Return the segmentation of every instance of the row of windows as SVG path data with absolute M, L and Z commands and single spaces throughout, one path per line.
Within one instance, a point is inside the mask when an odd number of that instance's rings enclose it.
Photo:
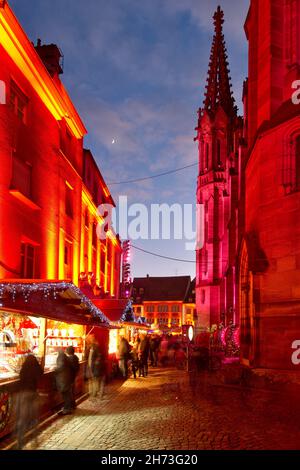
M 160 313 L 166 313 L 170 311 L 173 313 L 178 313 L 182 310 L 181 309 L 180 305 L 170 305 L 172 306 L 161 304 L 163 305 L 157 305 L 157 312 Z M 151 313 L 155 312 L 155 306 L 153 305 L 148 305 L 144 308 L 147 313 Z

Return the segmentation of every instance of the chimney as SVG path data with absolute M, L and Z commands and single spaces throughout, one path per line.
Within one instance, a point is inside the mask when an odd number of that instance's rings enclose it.
M 63 55 L 61 51 L 56 44 L 52 44 L 46 45 L 42 45 L 41 40 L 42 39 L 38 39 L 35 48 L 40 57 L 52 78 L 56 77 L 63 73 Z

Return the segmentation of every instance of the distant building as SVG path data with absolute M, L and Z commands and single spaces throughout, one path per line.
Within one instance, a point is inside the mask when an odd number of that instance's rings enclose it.
M 166 277 L 152 277 L 148 276 L 144 278 L 134 278 L 132 286 L 131 295 L 135 316 L 145 318 L 147 323 L 152 324 L 161 329 L 175 329 L 186 323 L 195 325 L 195 281 L 192 282 L 190 276 Z

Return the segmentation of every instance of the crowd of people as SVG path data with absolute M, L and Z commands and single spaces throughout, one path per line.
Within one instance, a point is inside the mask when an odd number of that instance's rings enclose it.
M 120 341 L 118 352 L 119 369 L 123 378 L 127 378 L 131 376 L 134 378 L 141 377 L 147 377 L 149 370 L 149 365 L 152 367 L 164 367 L 168 365 L 184 369 L 186 365 L 187 356 L 185 347 L 180 340 L 168 335 L 160 336 L 153 334 L 149 335 L 145 334 L 137 334 L 129 344 L 127 339 L 123 336 Z
M 130 343 L 124 336 L 120 338 L 117 356 L 120 376 L 125 379 L 129 378 L 148 377 L 149 367 L 154 367 L 176 366 L 183 369 L 186 363 L 186 354 L 184 346 L 180 341 L 175 339 L 171 336 L 164 336 L 141 334 L 137 334 Z M 39 413 L 39 396 L 38 389 L 40 380 L 43 375 L 43 369 L 34 355 L 30 354 L 26 357 L 20 372 L 19 390 L 17 406 L 17 434 L 18 448 L 22 450 L 24 443 L 24 437 L 28 429 L 35 429 Z M 79 359 L 73 347 L 69 346 L 65 351 L 61 350 L 58 353 L 54 375 L 55 380 L 54 387 L 60 394 L 63 405 L 59 413 L 63 415 L 72 414 L 76 408 L 75 391 L 75 384 L 80 368 Z M 107 359 L 101 351 L 95 337 L 91 335 L 88 339 L 84 365 L 84 379 L 87 385 L 87 390 L 91 398 L 98 397 L 102 398 L 107 377 Z

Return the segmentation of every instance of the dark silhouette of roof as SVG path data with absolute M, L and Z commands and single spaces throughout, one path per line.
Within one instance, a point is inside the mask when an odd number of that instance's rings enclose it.
M 162 277 L 149 277 L 143 278 L 135 278 L 132 287 L 132 297 L 134 303 L 141 303 L 144 301 L 184 301 L 190 288 L 191 282 L 190 276 Z
M 192 282 L 191 282 L 185 298 L 185 303 L 195 303 L 195 292 L 196 282 L 196 278 L 194 278 Z

